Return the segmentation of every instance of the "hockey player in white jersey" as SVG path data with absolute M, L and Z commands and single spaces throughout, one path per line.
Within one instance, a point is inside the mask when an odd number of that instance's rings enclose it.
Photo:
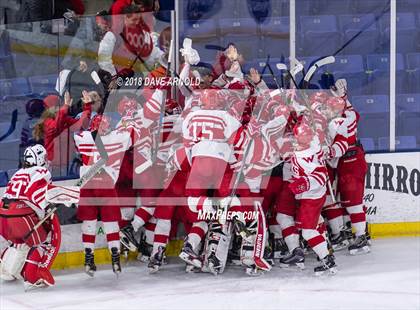
M 74 137 L 76 148 L 82 156 L 83 165 L 80 169 L 81 178 L 85 174 L 92 165 L 102 158 L 101 150 L 98 149 L 95 143 L 95 139 L 92 133 L 97 132 L 103 142 L 104 150 L 109 155 L 102 170 L 100 171 L 81 188 L 80 193 L 80 203 L 78 207 L 77 214 L 78 218 L 82 221 L 82 240 L 85 251 L 85 268 L 88 275 L 92 276 L 96 270 L 96 266 L 94 262 L 94 248 L 96 236 L 96 225 L 99 214 L 104 226 L 109 249 L 111 253 L 112 267 L 113 271 L 117 274 L 121 272 L 120 257 L 119 227 L 118 223 L 121 219 L 121 212 L 115 185 L 119 175 L 121 165 L 125 151 L 130 147 L 130 132 L 112 131 L 110 127 L 110 119 L 103 115 L 96 115 L 91 122 L 90 130 L 77 133 Z
M 23 167 L 13 175 L 8 183 L 0 204 L 0 235 L 9 241 L 10 245 L 0 253 L 0 278 L 7 281 L 18 279 L 23 279 L 26 289 L 37 287 L 53 286 L 55 282 L 53 277 L 49 271 L 59 250 L 61 239 L 61 233 L 59 220 L 50 207 L 47 197 L 47 191 L 51 183 L 51 176 L 47 166 L 46 149 L 38 144 L 25 149 L 23 157 Z M 43 221 L 42 225 L 38 224 Z
M 300 229 L 303 237 L 318 256 L 321 262 L 320 266 L 314 268 L 315 274 L 321 274 L 327 271 L 330 273 L 336 273 L 337 269 L 334 261 L 334 256 L 330 254 L 324 236 L 317 231 L 318 222 L 320 217 L 322 207 L 326 198 L 326 192 L 327 172 L 320 143 L 318 138 L 314 133 L 307 119 L 303 118 L 294 128 L 294 136 L 296 140 L 296 145 L 291 160 L 292 182 L 287 186 L 293 194 L 280 205 L 278 209 L 280 222 L 285 240 L 291 254 L 281 259 L 281 263 L 285 266 L 298 264 L 302 266 L 304 261 L 303 251 L 299 245 L 299 238 L 298 229 Z

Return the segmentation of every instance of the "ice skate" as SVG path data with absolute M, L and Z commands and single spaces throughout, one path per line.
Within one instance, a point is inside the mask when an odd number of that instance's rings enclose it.
M 326 258 L 320 259 L 321 265 L 318 266 L 314 268 L 315 275 L 318 276 L 328 273 L 329 274 L 336 274 L 338 270 L 337 269 L 337 265 L 335 264 L 334 257 L 334 256 L 330 254 L 325 257 Z
M 340 232 L 340 233 L 335 235 L 331 235 L 330 241 L 332 246 L 332 249 L 335 251 L 339 251 L 344 249 L 348 247 L 349 243 L 349 242 L 344 233 L 345 232 Z
M 194 251 L 191 244 L 190 243 L 186 241 L 184 244 L 184 245 L 179 256 L 185 263 L 192 265 L 198 268 L 201 268 L 202 266 L 202 262 L 200 258 Z
M 150 261 L 151 256 L 153 248 L 153 245 L 148 244 L 145 239 L 143 237 L 139 244 L 138 249 L 139 254 L 138 255 L 137 259 L 140 261 L 145 263 Z
M 272 248 L 273 252 L 273 258 L 275 259 L 279 259 L 287 255 L 288 251 L 288 249 L 286 243 L 285 243 L 283 238 L 276 238 L 274 239 L 273 240 Z
M 285 256 L 280 259 L 280 267 L 284 268 L 297 267 L 300 269 L 304 269 L 305 268 L 304 263 L 305 259 L 303 250 L 299 247 L 298 247 L 293 250 L 293 252 Z
M 93 277 L 95 272 L 96 272 L 96 266 L 94 262 L 94 254 L 92 249 L 88 248 L 86 248 L 85 251 L 85 261 L 84 265 L 85 267 L 85 271 L 89 276 Z
M 213 274 L 213 275 L 217 275 L 221 273 L 222 265 L 220 261 L 213 252 L 212 252 L 208 258 L 208 268 L 209 272 Z
M 139 244 L 136 239 L 135 236 L 135 232 L 133 226 L 130 224 L 121 229 L 120 232 L 120 242 L 127 248 L 132 252 L 134 252 L 138 250 Z
M 360 236 L 356 237 L 354 241 L 348 248 L 350 255 L 355 255 L 369 253 L 370 251 L 369 242 L 365 234 Z
M 120 252 L 119 254 L 118 248 L 114 247 L 112 248 L 111 249 L 111 261 L 113 272 L 118 276 L 119 273 L 121 273 L 120 256 Z
M 149 273 L 152 274 L 158 272 L 160 268 L 163 263 L 165 250 L 166 250 L 165 247 L 161 246 L 159 246 L 157 252 L 153 254 L 150 258 L 148 265 Z

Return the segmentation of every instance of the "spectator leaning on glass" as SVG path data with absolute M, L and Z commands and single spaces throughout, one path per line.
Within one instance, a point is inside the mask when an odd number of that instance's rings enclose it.
M 49 162 L 54 161 L 54 142 L 55 138 L 59 137 L 62 132 L 71 127 L 72 127 L 72 131 L 77 131 L 83 128 L 87 128 L 89 123 L 92 109 L 92 101 L 90 93 L 82 91 L 83 111 L 80 119 L 69 117 L 68 112 L 73 102 L 68 92 L 65 93 L 64 98 L 64 104 L 60 109 L 59 104 L 60 100 L 58 96 L 52 95 L 47 96 L 44 100 L 45 110 L 38 122 L 34 127 L 33 132 L 34 139 L 44 145 L 47 151 L 47 157 Z

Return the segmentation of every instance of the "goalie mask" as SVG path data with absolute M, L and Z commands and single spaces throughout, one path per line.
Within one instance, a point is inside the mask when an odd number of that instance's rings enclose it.
M 105 115 L 96 114 L 93 118 L 90 125 L 89 130 L 89 131 L 93 132 L 94 131 L 98 131 L 99 135 L 107 135 L 111 130 L 111 122 L 109 117 Z
M 47 167 L 47 152 L 45 148 L 41 145 L 40 144 L 36 144 L 36 145 L 28 147 L 25 149 L 23 159 L 25 167 L 39 166 L 43 167 Z

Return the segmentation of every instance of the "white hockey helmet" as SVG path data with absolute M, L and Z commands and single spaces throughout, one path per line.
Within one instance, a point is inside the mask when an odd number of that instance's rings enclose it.
M 26 167 L 37 166 L 46 167 L 47 165 L 47 152 L 45 148 L 41 145 L 39 144 L 35 144 L 37 145 L 30 146 L 26 148 L 24 152 L 24 156 L 23 160 Z

